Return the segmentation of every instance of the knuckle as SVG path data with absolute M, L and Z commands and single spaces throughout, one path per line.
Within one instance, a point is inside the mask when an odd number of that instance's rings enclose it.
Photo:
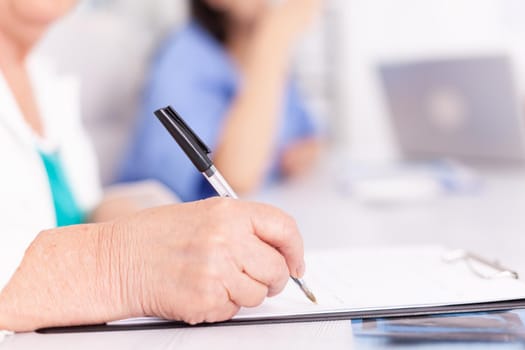
M 268 292 L 268 296 L 274 296 L 278 294 L 284 290 L 287 284 L 288 280 L 288 276 L 285 277 L 287 278 L 284 278 L 278 281 Z
M 255 294 L 248 304 L 249 305 L 244 305 L 247 307 L 256 307 L 262 304 L 269 293 L 269 288 L 265 286 L 266 287 L 260 288 L 260 292 Z
M 202 295 L 200 301 L 201 308 L 203 312 L 212 312 L 216 310 L 224 303 L 225 299 L 225 294 L 222 290 L 217 283 L 209 282 L 204 287 Z
M 221 283 L 214 279 L 210 281 L 207 276 L 202 276 L 197 286 L 193 289 L 184 303 L 179 308 L 177 312 L 183 315 L 182 320 L 187 323 L 193 325 L 199 324 L 205 322 L 210 321 L 209 316 L 218 313 L 222 309 L 224 304 L 230 301 L 228 293 L 226 292 Z M 181 309 L 186 311 L 180 312 Z
M 283 290 L 289 278 L 290 272 L 286 263 L 285 258 L 279 255 L 276 259 L 274 263 L 270 267 L 272 275 L 271 276 L 271 284 L 269 289 L 269 293 L 273 295 Z
M 281 284 L 284 282 L 285 284 L 288 279 L 290 274 L 288 267 L 283 258 L 282 260 L 283 260 L 276 269 L 276 283 Z
M 231 308 L 227 314 L 227 319 L 231 319 L 233 317 L 239 312 L 240 308 L 239 306 L 235 305 L 231 307 Z
M 206 316 L 205 321 L 206 322 L 212 323 L 224 321 L 231 319 L 238 312 L 240 308 L 238 306 L 230 305 L 225 305 L 219 310 L 210 313 Z
M 270 266 L 272 273 L 276 278 L 284 276 L 287 276 L 289 272 L 288 269 L 285 258 L 281 255 L 279 254 L 275 254 L 275 258 L 273 262 L 270 265 Z
M 196 314 L 193 314 L 184 319 L 184 323 L 185 322 L 190 325 L 197 325 L 204 322 L 205 321 L 205 317 L 203 315 L 194 313 Z

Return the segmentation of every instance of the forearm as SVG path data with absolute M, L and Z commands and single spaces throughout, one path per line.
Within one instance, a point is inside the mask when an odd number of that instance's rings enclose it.
M 240 192 L 250 191 L 262 181 L 266 169 L 275 150 L 275 141 L 280 121 L 280 116 L 288 73 L 290 40 L 279 36 L 278 32 L 268 23 L 261 26 L 254 38 L 253 45 L 244 67 L 242 86 L 232 105 L 224 126 L 214 158 L 217 165 L 229 180 L 234 188 Z
M 0 329 L 7 329 L 15 331 L 29 331 L 44 327 L 99 323 L 114 319 L 130 316 L 134 313 L 130 307 L 119 276 L 120 256 L 115 248 L 120 244 L 118 236 L 112 231 L 112 225 L 84 225 L 46 231 L 42 232 L 28 249 L 20 266 L 9 283 L 0 294 Z

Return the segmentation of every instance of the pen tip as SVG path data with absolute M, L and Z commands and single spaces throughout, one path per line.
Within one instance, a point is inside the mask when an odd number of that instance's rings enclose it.
M 312 291 L 308 288 L 304 282 L 303 283 L 301 289 L 302 289 L 304 293 L 310 301 L 311 301 L 315 304 L 317 304 L 317 300 L 315 296 Z
M 307 295 L 308 299 L 312 301 L 315 304 L 317 304 L 317 300 L 316 297 L 312 294 L 314 293 L 308 292 Z
M 306 296 L 312 303 L 317 304 L 317 300 L 315 296 L 307 286 L 303 279 L 297 278 L 292 277 L 292 279 L 300 288 Z

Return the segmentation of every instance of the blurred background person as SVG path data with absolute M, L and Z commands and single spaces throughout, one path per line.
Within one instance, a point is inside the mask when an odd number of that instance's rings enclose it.
M 321 0 L 287 0 L 275 6 L 264 0 L 248 1 L 192 0 L 190 4 L 192 19 L 184 28 L 173 33 L 161 46 L 154 60 L 146 90 L 138 127 L 120 174 L 120 180 L 126 182 L 152 178 L 163 182 L 185 201 L 200 199 L 214 194 L 213 190 L 193 167 L 153 115 L 153 110 L 171 104 L 212 149 L 215 163 L 237 192 L 244 193 L 255 191 L 267 182 L 286 176 L 294 176 L 308 169 L 316 158 L 320 145 L 315 126 L 303 102 L 291 73 L 291 51 L 299 37 L 308 27 L 320 10 Z

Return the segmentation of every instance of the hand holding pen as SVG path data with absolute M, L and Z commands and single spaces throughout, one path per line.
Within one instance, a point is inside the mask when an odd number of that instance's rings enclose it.
M 235 199 L 239 198 L 236 194 L 213 164 L 212 160 L 209 157 L 210 149 L 171 107 L 166 107 L 155 112 L 156 116 L 168 131 L 195 166 L 209 182 L 221 197 L 229 197 Z M 290 278 L 297 284 L 309 300 L 316 304 L 316 299 L 314 295 L 303 280 L 299 276 Z

